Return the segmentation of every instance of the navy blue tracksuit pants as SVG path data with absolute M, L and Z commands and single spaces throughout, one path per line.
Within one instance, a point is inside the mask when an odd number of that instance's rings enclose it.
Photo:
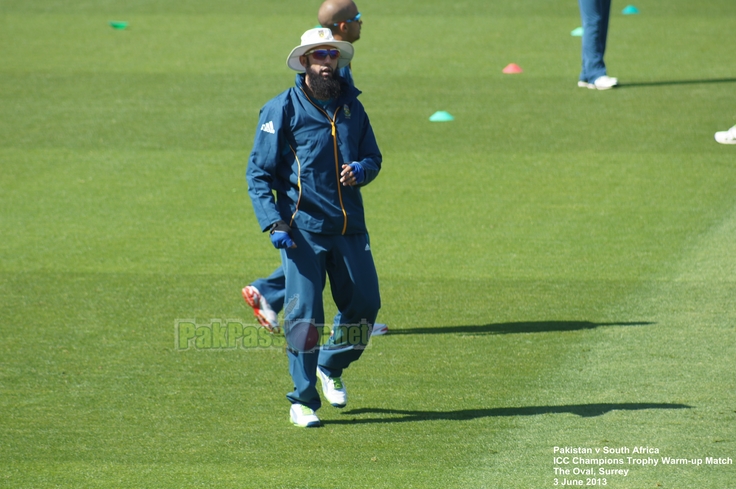
M 593 83 L 598 78 L 607 74 L 604 58 L 605 53 L 611 5 L 611 0 L 578 0 L 583 27 L 582 46 L 582 67 L 579 80 L 589 83 Z
M 380 307 L 380 298 L 378 280 L 367 234 L 341 235 L 323 235 L 292 228 L 291 237 L 298 247 L 281 250 L 282 262 L 286 277 L 286 290 L 284 310 L 284 333 L 286 337 L 290 372 L 296 389 L 286 396 L 293 403 L 301 403 L 317 411 L 321 404 L 320 395 L 316 388 L 316 370 L 319 366 L 329 377 L 340 377 L 344 369 L 359 358 L 368 342 L 372 328 Z M 328 275 L 333 299 L 340 313 L 336 316 L 341 324 L 332 326 L 333 335 L 330 339 L 322 338 L 324 321 L 323 293 Z M 325 346 L 314 348 L 316 342 Z
M 279 266 L 268 278 L 260 278 L 254 281 L 251 285 L 257 288 L 260 293 L 266 300 L 274 311 L 278 314 L 283 308 L 285 293 L 285 275 L 283 267 Z

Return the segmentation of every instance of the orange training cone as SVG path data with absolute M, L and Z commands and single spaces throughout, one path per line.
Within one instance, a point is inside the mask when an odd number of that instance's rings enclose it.
M 501 71 L 506 74 L 515 74 L 522 73 L 523 71 L 521 67 L 514 63 L 512 63 L 508 65 Z

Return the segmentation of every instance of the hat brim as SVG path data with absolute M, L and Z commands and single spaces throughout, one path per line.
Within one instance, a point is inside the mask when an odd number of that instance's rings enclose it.
M 304 45 L 300 45 L 293 49 L 287 58 L 287 66 L 291 69 L 299 72 L 303 72 L 307 69 L 300 62 L 299 58 L 307 52 L 315 47 L 322 46 L 331 46 L 340 51 L 337 68 L 339 69 L 348 65 L 351 61 L 354 55 L 354 48 L 352 44 L 346 41 L 341 41 L 333 40 L 331 41 L 326 41 Z

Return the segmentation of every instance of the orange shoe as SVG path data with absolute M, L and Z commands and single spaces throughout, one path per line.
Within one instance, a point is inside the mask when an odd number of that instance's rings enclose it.
M 242 293 L 243 297 L 249 306 L 253 308 L 254 314 L 259 323 L 271 333 L 277 333 L 280 329 L 278 322 L 277 314 L 272 309 L 266 300 L 255 287 L 249 285 L 242 289 Z

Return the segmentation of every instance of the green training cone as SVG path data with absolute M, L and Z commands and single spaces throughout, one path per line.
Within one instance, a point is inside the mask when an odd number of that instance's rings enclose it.
M 124 29 L 128 26 L 128 22 L 122 21 L 110 21 L 109 23 L 113 28 L 118 29 Z
M 628 5 L 623 9 L 622 13 L 625 15 L 632 15 L 637 14 L 640 12 L 639 11 L 636 7 L 632 5 Z
M 452 115 L 445 111 L 437 111 L 429 117 L 429 120 L 433 122 L 438 122 L 451 121 L 455 119 Z

